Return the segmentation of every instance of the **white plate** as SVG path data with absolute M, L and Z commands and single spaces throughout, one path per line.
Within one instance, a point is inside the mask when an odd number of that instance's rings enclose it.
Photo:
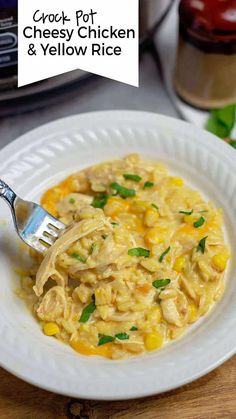
M 40 387 L 59 393 L 76 397 L 107 400 L 133 398 L 155 394 L 172 389 L 196 379 L 219 365 L 236 352 L 236 261 L 233 257 L 227 274 L 228 278 L 226 290 L 223 298 L 209 315 L 192 327 L 185 336 L 156 352 L 122 361 L 111 361 L 107 359 L 83 356 L 75 352 L 69 347 L 53 338 L 44 337 L 39 326 L 27 310 L 23 302 L 13 293 L 19 282 L 12 269 L 20 264 L 16 236 L 13 230 L 10 212 L 4 202 L 0 202 L 1 219 L 7 219 L 7 225 L 2 225 L 0 232 L 0 261 L 1 277 L 0 300 L 0 362 L 3 367 L 23 379 Z M 147 157 L 165 162 L 173 172 L 182 176 L 191 184 L 224 209 L 226 234 L 232 248 L 236 249 L 236 165 L 230 149 L 227 145 L 210 134 L 179 120 L 153 114 L 138 112 L 117 111 L 86 114 L 62 119 L 39 128 L 21 137 L 0 152 L 0 178 L 6 181 L 23 197 L 27 199 L 38 200 L 41 192 L 70 173 L 94 163 L 124 155 L 131 152 L 138 152 Z
M 175 67 L 176 52 L 177 48 L 178 38 L 178 6 L 179 2 L 175 0 L 171 9 L 158 31 L 156 37 L 156 42 L 160 56 L 163 72 L 164 81 L 171 99 L 174 105 L 182 117 L 186 120 L 193 123 L 198 126 L 204 128 L 210 113 L 205 110 L 201 110 L 190 105 L 182 101 L 175 91 L 173 84 L 173 75 Z M 236 126 L 233 134 L 236 135 Z

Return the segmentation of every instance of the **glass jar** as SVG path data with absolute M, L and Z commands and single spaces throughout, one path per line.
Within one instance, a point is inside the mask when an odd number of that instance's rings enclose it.
M 0 89 L 7 87 L 16 79 L 17 73 L 17 46 L 18 42 L 17 35 L 17 0 L 1 0 L 0 15 Z
M 181 98 L 190 104 L 202 108 L 216 108 L 225 106 L 236 102 L 236 0 L 181 0 L 179 7 L 179 41 L 174 82 L 175 87 L 177 92 Z

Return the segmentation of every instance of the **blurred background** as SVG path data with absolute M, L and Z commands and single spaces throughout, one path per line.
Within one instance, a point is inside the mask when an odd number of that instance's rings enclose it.
M 236 72 L 236 0 L 140 0 L 140 87 L 136 88 L 78 70 L 45 80 L 23 88 L 17 88 L 17 0 L 0 0 L 0 148 L 28 130 L 56 119 L 77 113 L 102 110 L 125 109 L 151 111 L 185 119 L 211 131 L 227 141 L 236 149 L 236 143 L 234 139 L 236 88 L 235 78 Z

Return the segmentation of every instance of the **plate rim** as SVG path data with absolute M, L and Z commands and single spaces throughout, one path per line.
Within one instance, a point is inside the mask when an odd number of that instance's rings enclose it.
M 77 399 L 97 401 L 122 401 L 140 399 L 155 396 L 169 392 L 185 386 L 194 382 L 210 373 L 223 364 L 236 354 L 236 348 L 233 350 L 224 357 L 214 363 L 208 368 L 206 368 L 197 374 L 193 374 L 190 378 L 181 381 L 179 384 L 166 386 L 163 391 L 157 391 L 153 390 L 153 392 L 143 390 L 140 394 L 138 391 L 135 395 L 128 396 L 124 393 L 120 396 L 113 396 L 107 395 L 103 397 L 94 393 L 94 396 L 89 396 L 85 395 L 81 396 L 76 392 L 67 391 L 67 392 L 55 389 L 54 385 L 38 384 L 37 380 L 30 378 L 27 374 L 23 374 L 17 373 L 9 367 L 7 367 L 0 362 L 0 367 L 2 368 L 14 376 L 24 381 L 29 384 L 46 391 L 63 396 L 69 397 Z
M 81 121 L 85 122 L 90 120 L 105 121 L 106 118 L 115 120 L 136 121 L 140 115 L 147 120 L 157 122 L 158 119 L 161 125 L 168 125 L 168 124 L 185 126 L 193 127 L 193 124 L 167 116 L 149 112 L 137 111 L 115 110 L 117 111 L 106 111 L 90 112 L 61 118 L 38 127 L 22 135 L 5 147 L 0 150 L 0 161 L 4 156 L 9 157 L 14 151 L 15 148 L 20 149 L 21 145 L 24 149 L 28 144 L 32 145 L 32 141 L 36 138 L 40 139 L 40 136 L 43 136 L 43 132 L 48 133 L 52 131 L 53 135 L 60 131 L 60 127 L 70 126 L 71 121 Z M 36 380 L 31 378 L 27 373 L 16 373 L 11 367 L 7 366 L 0 359 L 0 365 L 5 369 L 14 375 L 34 385 L 49 391 L 68 396 L 86 399 L 103 400 L 125 400 L 150 396 L 176 389 L 199 378 L 213 370 L 219 366 L 236 353 L 236 345 L 235 348 L 227 353 L 218 360 L 214 362 L 204 369 L 188 378 L 184 379 L 174 386 L 170 384 L 163 390 L 158 392 L 154 389 L 153 392 L 143 390 L 132 395 L 102 396 L 94 394 L 94 398 L 90 395 L 79 396 L 77 392 L 66 391 L 61 391 L 57 389 L 52 385 L 48 385 L 40 383 Z M 217 140 L 217 146 L 220 147 L 227 157 L 233 162 L 235 162 L 234 156 L 230 152 L 230 147 L 212 134 L 207 132 L 205 134 L 213 144 Z M 204 131 L 202 129 L 194 127 L 195 130 L 203 135 Z
M 7 157 L 14 152 L 15 147 L 28 145 L 32 142 L 32 137 L 35 137 L 45 131 L 45 133 L 56 127 L 60 128 L 60 126 L 64 128 L 67 123 L 75 121 L 79 119 L 84 122 L 91 119 L 99 121 L 103 120 L 104 115 L 108 118 L 112 117 L 119 121 L 121 117 L 125 121 L 133 120 L 138 115 L 142 116 L 143 118 L 153 120 L 153 118 L 157 118 L 161 125 L 169 122 L 173 125 L 193 127 L 196 130 L 202 135 L 206 136 L 213 141 L 217 141 L 217 146 L 222 148 L 230 160 L 235 162 L 235 157 L 229 152 L 233 150 L 224 141 L 202 127 L 194 125 L 194 123 L 188 120 L 185 120 L 170 116 L 153 112 L 138 110 L 116 109 L 118 110 L 106 110 L 87 112 L 76 113 L 65 117 L 59 118 L 36 127 L 20 135 L 13 140 L 11 142 L 0 149 L 0 159 L 2 154 L 3 154 Z

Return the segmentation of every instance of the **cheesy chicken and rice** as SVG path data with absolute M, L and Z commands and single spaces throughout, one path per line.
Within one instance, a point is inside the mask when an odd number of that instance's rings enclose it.
M 211 203 L 205 202 L 200 194 L 186 186 L 180 177 L 171 176 L 164 165 L 142 159 L 134 154 L 121 159 L 107 162 L 91 167 L 73 175 L 45 193 L 41 199 L 44 207 L 69 227 L 43 257 L 31 252 L 34 262 L 30 271 L 23 274 L 21 280 L 21 294 L 39 321 L 45 334 L 63 341 L 82 354 L 104 356 L 114 360 L 160 348 L 167 342 L 180 336 L 189 325 L 205 314 L 224 291 L 224 273 L 230 254 L 228 246 L 224 242 L 222 227 L 222 212 Z

